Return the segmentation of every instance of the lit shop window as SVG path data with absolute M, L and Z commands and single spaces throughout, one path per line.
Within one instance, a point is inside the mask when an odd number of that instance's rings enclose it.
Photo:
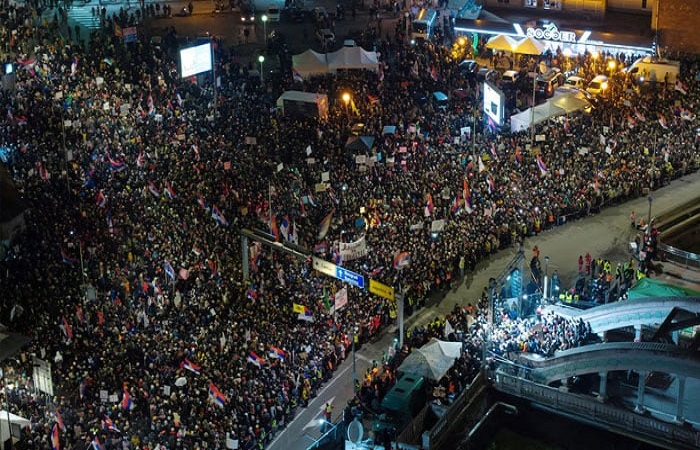
M 543 0 L 543 5 L 544 9 L 552 9 L 561 10 L 561 0 Z
M 525 2 L 525 7 L 537 8 L 537 6 L 538 0 L 524 0 Z

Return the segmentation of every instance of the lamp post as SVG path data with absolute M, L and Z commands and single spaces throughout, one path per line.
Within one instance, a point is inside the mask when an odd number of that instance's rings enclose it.
M 261 18 L 263 25 L 264 41 L 266 47 L 267 45 L 267 41 L 266 24 L 268 20 L 268 16 L 263 14 Z
M 405 36 L 406 42 L 406 43 L 410 43 L 409 30 L 410 23 L 409 22 L 410 14 L 407 10 L 404 15 L 405 21 L 405 32 L 406 38 Z
M 545 264 L 545 269 L 544 286 L 544 290 L 543 294 L 545 299 L 548 299 L 548 295 L 550 294 L 548 274 L 548 268 L 549 260 L 550 260 L 549 256 L 545 256 L 544 258 Z
M 265 60 L 265 58 L 263 55 L 259 55 L 258 60 L 260 64 L 260 80 L 261 86 L 262 86 L 264 82 L 263 71 L 263 64 Z
M 351 98 L 350 94 L 348 92 L 344 92 L 342 95 L 342 99 L 345 104 L 346 109 L 346 113 L 348 120 L 350 116 L 349 111 L 349 105 Z

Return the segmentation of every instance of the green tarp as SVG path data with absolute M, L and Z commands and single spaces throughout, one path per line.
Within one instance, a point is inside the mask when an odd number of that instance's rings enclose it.
M 642 298 L 657 297 L 695 297 L 700 296 L 700 291 L 697 291 L 680 286 L 673 285 L 665 282 L 648 278 L 640 279 L 635 286 L 628 291 L 628 298 L 631 300 Z

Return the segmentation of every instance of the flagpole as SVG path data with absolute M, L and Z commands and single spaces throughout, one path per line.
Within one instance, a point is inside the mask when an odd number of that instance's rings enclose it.
M 268 198 L 269 214 L 269 218 L 268 225 L 271 232 L 272 232 L 272 205 L 271 184 L 271 180 L 269 180 L 268 183 Z

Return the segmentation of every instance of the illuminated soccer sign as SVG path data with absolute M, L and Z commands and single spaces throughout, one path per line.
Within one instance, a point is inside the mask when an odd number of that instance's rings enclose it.
M 569 31 L 560 31 L 553 23 L 549 23 L 542 28 L 534 28 L 530 27 L 526 29 L 526 36 L 540 39 L 574 43 L 576 42 L 576 36 L 575 32 Z

